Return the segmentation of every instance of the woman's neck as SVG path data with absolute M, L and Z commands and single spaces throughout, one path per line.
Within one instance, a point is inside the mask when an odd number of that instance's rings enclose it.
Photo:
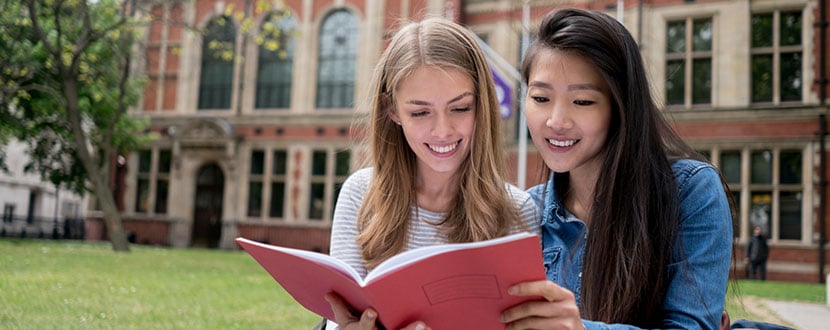
M 569 176 L 568 183 L 568 189 L 563 197 L 563 203 L 566 209 L 578 218 L 587 224 L 591 220 L 589 219 L 595 198 L 595 188 L 598 173 L 588 175 L 576 171 L 572 171 Z
M 420 175 L 416 182 L 416 188 L 417 206 L 423 209 L 434 212 L 447 212 L 459 189 L 457 174 L 443 175 L 434 173 L 429 175 Z

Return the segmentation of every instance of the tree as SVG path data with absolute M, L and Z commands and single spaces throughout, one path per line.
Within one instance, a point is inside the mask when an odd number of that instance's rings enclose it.
M 26 142 L 31 158 L 26 170 L 39 172 L 44 179 L 77 192 L 92 192 L 97 198 L 114 251 L 130 251 L 110 184 L 110 164 L 119 151 L 131 150 L 151 137 L 145 132 L 146 121 L 125 115 L 128 108 L 136 104 L 140 94 L 142 80 L 135 77 L 130 69 L 137 25 L 128 11 L 131 7 L 116 0 L 0 0 L 0 81 L 0 141 L 13 137 Z

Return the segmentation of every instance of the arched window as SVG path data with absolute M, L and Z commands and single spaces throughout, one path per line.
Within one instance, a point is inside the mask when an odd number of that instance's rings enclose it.
M 231 100 L 234 60 L 235 34 L 235 27 L 231 19 L 225 15 L 213 19 L 206 27 L 202 48 L 201 75 L 199 89 L 198 109 L 230 109 Z
M 316 103 L 316 108 L 345 108 L 353 106 L 357 47 L 359 29 L 357 16 L 347 10 L 340 9 L 331 13 L 324 19 L 321 27 L 319 39 L 319 50 L 317 78 Z
M 258 45 L 259 55 L 256 89 L 256 101 L 255 108 L 259 109 L 266 108 L 288 108 L 290 104 L 293 58 L 295 46 L 294 32 L 296 31 L 296 22 L 289 10 L 273 13 L 263 22 L 256 40 Z

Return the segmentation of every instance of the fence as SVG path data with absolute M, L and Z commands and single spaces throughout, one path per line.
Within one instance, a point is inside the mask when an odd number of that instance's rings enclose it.
M 43 239 L 84 239 L 85 235 L 85 226 L 84 219 L 63 218 L 39 217 L 30 216 L 28 217 L 14 217 L 4 216 L 0 222 L 0 237 L 38 238 Z

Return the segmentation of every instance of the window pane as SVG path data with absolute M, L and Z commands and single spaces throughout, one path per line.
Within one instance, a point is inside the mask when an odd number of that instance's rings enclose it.
M 781 192 L 779 200 L 780 206 L 780 214 L 779 239 L 800 240 L 802 237 L 801 232 L 802 216 L 802 192 Z
M 772 153 L 767 150 L 762 151 L 756 151 L 751 154 L 751 184 L 772 184 Z
M 800 184 L 802 181 L 802 156 L 800 151 L 792 150 L 794 151 L 782 151 L 780 154 L 780 184 Z
M 668 61 L 666 72 L 667 76 L 666 81 L 666 100 L 668 104 L 684 104 L 685 77 L 684 64 L 683 60 L 675 60 L 673 61 Z
M 702 20 L 695 20 L 693 24 L 693 51 L 711 51 L 712 35 L 712 19 L 704 19 Z
M 801 53 L 783 53 L 780 55 L 781 59 L 781 101 L 801 101 L 802 77 L 802 65 Z
M 149 181 L 146 179 L 138 179 L 137 184 L 135 210 L 135 212 L 140 213 L 145 213 L 149 212 L 149 202 L 150 204 L 149 195 Z
M 751 30 L 752 34 L 751 47 L 757 48 L 760 47 L 773 47 L 773 30 L 772 26 L 773 22 L 773 18 L 772 14 L 758 14 L 752 16 L 751 24 L 752 24 Z
M 262 191 L 263 186 L 261 182 L 250 182 L 249 187 L 248 202 L 248 206 L 247 215 L 250 217 L 257 217 L 261 216 L 262 212 Z
M 260 31 L 260 37 L 256 40 L 259 44 L 259 56 L 256 92 L 256 108 L 288 108 L 290 104 L 290 95 L 292 82 L 293 58 L 295 47 L 295 41 L 293 34 L 296 29 L 296 22 L 287 10 L 285 13 L 273 13 L 263 24 Z
M 284 150 L 278 150 L 273 152 L 273 165 L 272 174 L 277 175 L 282 175 L 286 174 L 287 170 L 287 152 Z
M 780 42 L 782 46 L 801 45 L 801 33 L 802 21 L 800 12 L 791 12 L 789 13 L 782 13 L 780 26 L 781 30 L 781 38 Z
M 260 150 L 253 150 L 252 153 L 251 158 L 250 173 L 256 175 L 260 175 L 264 173 L 264 151 Z
M 213 19 L 207 26 L 202 46 L 201 77 L 200 77 L 198 109 L 226 109 L 230 108 L 231 89 L 233 73 L 235 38 L 235 28 L 231 19 L 223 16 Z
M 325 175 L 326 173 L 327 152 L 324 150 L 318 150 L 313 152 L 312 161 L 312 175 Z
M 138 172 L 143 173 L 148 173 L 151 171 L 152 151 L 150 150 L 141 150 L 139 153 L 139 161 Z
M 733 183 L 740 184 L 741 180 L 741 153 L 738 151 L 731 151 L 727 152 L 723 152 L 721 155 L 721 171 L 727 183 Z
M 685 27 L 686 25 L 685 21 L 679 21 L 675 22 L 669 22 L 667 28 L 667 46 L 666 51 L 671 54 L 674 53 L 685 53 L 686 49 L 685 45 L 686 43 Z
M 167 210 L 168 190 L 169 190 L 168 185 L 168 180 L 157 180 L 156 194 L 155 209 L 155 213 L 160 214 L 165 214 Z
M 711 103 L 711 60 L 707 58 L 705 59 L 697 59 L 693 61 L 693 104 L 707 104 Z
M 336 161 L 335 176 L 344 176 L 348 175 L 349 171 L 350 163 L 350 152 L 347 150 L 341 150 L 336 153 Z
M 158 172 L 161 173 L 168 173 L 170 172 L 171 162 L 171 151 L 169 150 L 161 150 L 159 153 L 159 168 Z
M 310 188 L 309 219 L 318 220 L 322 220 L 323 216 L 324 204 L 324 197 L 325 187 L 324 183 L 313 183 Z
M 750 237 L 752 234 L 752 228 L 759 226 L 765 234 L 769 235 L 771 232 L 771 192 L 752 192 L 751 209 L 749 218 L 750 224 L 748 229 Z
M 275 218 L 282 218 L 284 213 L 284 196 L 285 184 L 282 182 L 271 182 L 271 188 L 270 207 L 269 216 Z
M 773 97 L 772 88 L 773 90 L 773 82 L 772 78 L 773 74 L 773 60 L 772 55 L 754 55 L 752 58 L 752 102 L 771 102 Z
M 354 14 L 346 10 L 339 10 L 331 13 L 322 23 L 320 36 L 317 78 L 317 94 L 316 107 L 321 108 L 342 108 L 352 106 L 354 93 L 354 83 L 357 48 L 357 40 L 359 32 L 358 21 Z
M 733 229 L 733 238 L 737 238 L 740 237 L 740 216 L 735 216 L 737 217 L 733 217 L 732 221 Z M 731 191 L 732 197 L 736 207 L 739 207 L 741 192 L 739 191 Z M 737 214 L 740 211 L 736 211 Z

